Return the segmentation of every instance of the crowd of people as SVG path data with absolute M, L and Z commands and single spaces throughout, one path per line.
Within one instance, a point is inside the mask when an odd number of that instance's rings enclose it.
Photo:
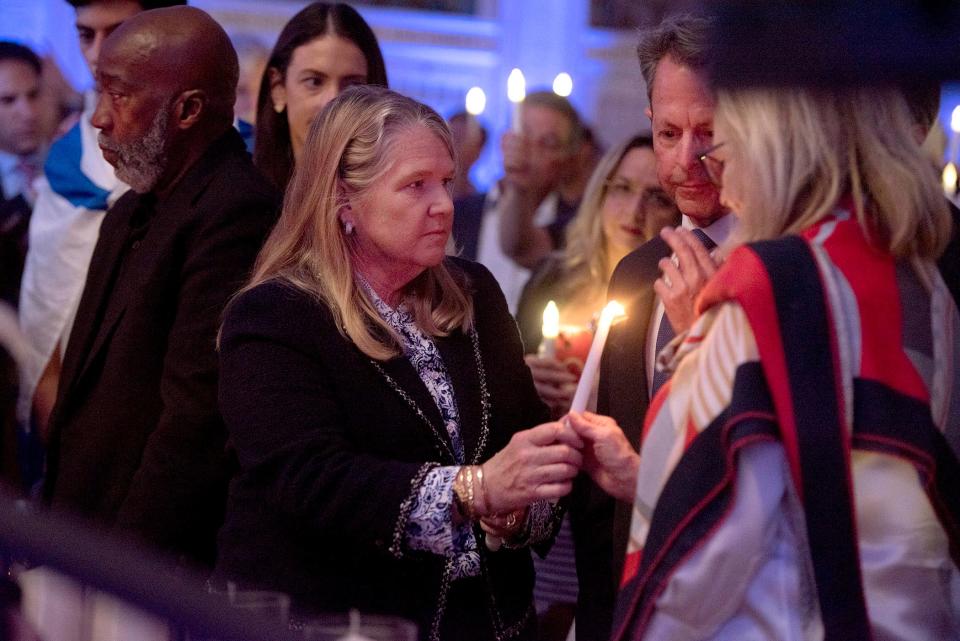
M 573 620 L 576 639 L 959 639 L 960 399 L 960 213 L 945 197 L 921 143 L 937 118 L 937 86 L 715 87 L 711 81 L 713 23 L 706 16 L 678 15 L 642 33 L 637 51 L 649 101 L 649 129 L 603 151 L 596 135 L 566 98 L 533 91 L 520 106 L 519 129 L 502 136 L 503 176 L 488 192 L 479 191 L 467 174 L 487 140 L 487 130 L 466 113 L 445 120 L 433 108 L 388 89 L 385 61 L 371 26 L 350 5 L 312 2 L 289 20 L 271 51 L 234 42 L 209 14 L 176 1 L 68 0 L 75 7 L 80 49 L 97 83 L 55 140 L 41 113 L 42 60 L 21 44 L 0 42 L 0 298 L 0 401 L 4 401 L 0 469 L 9 487 L 157 550 L 221 583 L 290 595 L 293 621 L 352 608 L 411 619 L 423 640 L 564 639 Z M 611 298 L 623 303 L 626 317 L 612 327 L 586 407 L 573 403 L 599 311 Z M 559 341 L 542 330 L 549 301 L 560 309 Z M 242 73 L 238 49 L 256 70 Z

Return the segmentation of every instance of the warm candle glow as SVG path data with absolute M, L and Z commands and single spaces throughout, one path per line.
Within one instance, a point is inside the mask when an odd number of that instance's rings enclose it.
M 949 162 L 945 167 L 942 173 L 942 185 L 944 193 L 947 197 L 952 198 L 956 195 L 958 180 L 958 173 L 956 165 L 952 162 Z
M 525 79 L 522 71 L 518 68 L 514 68 L 510 73 L 508 77 L 507 86 L 508 99 L 513 103 L 520 103 L 525 99 L 526 87 Z
M 960 106 L 958 106 L 953 109 L 951 116 L 951 130 L 955 133 L 960 133 Z
M 558 307 L 554 301 L 550 300 L 544 310 L 542 317 L 542 327 L 541 329 L 542 339 L 538 349 L 538 355 L 543 358 L 556 358 L 556 345 L 559 334 L 560 317 Z
M 554 301 L 550 299 L 544 310 L 542 317 L 542 336 L 546 339 L 555 339 L 559 336 L 560 322 L 560 316 L 558 307 Z
M 553 89 L 554 93 L 562 97 L 568 97 L 571 95 L 573 88 L 573 82 L 571 76 L 565 72 L 560 72 L 555 78 L 553 82 Z
M 600 360 L 612 323 L 625 315 L 625 309 L 621 304 L 614 300 L 606 305 L 601 313 L 595 335 L 571 405 L 571 411 L 581 412 L 585 411 L 593 390 L 594 384 L 599 368 Z
M 484 112 L 486 105 L 486 95 L 482 88 L 476 86 L 469 89 L 466 95 L 465 102 L 465 109 L 471 116 L 479 116 Z

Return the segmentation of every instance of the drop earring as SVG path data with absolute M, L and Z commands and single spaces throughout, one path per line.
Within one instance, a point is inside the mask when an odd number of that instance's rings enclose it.
M 344 230 L 346 235 L 350 235 L 352 234 L 354 230 L 354 226 L 352 222 L 346 221 L 344 223 Z
M 283 112 L 285 108 L 285 105 L 281 103 L 274 103 L 273 107 L 274 107 L 275 112 L 279 114 Z

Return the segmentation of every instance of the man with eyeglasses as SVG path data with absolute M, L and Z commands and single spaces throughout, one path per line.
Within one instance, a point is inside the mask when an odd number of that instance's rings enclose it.
M 470 196 L 455 202 L 454 236 L 466 257 L 474 258 L 490 269 L 503 290 L 511 310 L 515 310 L 522 289 L 535 266 L 552 251 L 562 246 L 564 229 L 578 209 L 593 163 L 582 158 L 593 148 L 587 144 L 586 131 L 579 115 L 567 99 L 550 92 L 540 91 L 528 94 L 521 107 L 519 132 L 508 132 L 503 138 L 504 178 L 489 194 Z
M 727 240 L 736 222 L 721 202 L 714 174 L 722 170 L 712 160 L 714 98 L 707 79 L 711 22 L 701 16 L 683 15 L 670 18 L 642 36 L 637 52 L 651 103 L 646 113 L 651 120 L 659 182 L 684 215 L 680 229 L 667 229 L 624 258 L 615 270 L 609 288 L 609 297 L 624 304 L 628 317 L 612 329 L 601 362 L 597 412 L 614 417 L 635 449 L 639 449 L 641 427 L 652 398 L 669 376 L 655 367 L 657 353 L 678 334 L 689 328 L 694 319 L 694 300 L 716 268 L 710 251 Z M 575 535 L 581 599 L 577 614 L 578 639 L 607 639 L 616 589 L 622 573 L 633 505 L 611 498 L 585 476 L 579 477 L 571 509 Z

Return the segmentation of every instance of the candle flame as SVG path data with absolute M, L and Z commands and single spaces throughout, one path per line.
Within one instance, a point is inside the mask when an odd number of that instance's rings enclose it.
M 615 300 L 610 300 L 601 312 L 601 324 L 606 318 L 608 324 L 626 316 L 625 309 L 620 303 Z
M 571 95 L 573 88 L 573 81 L 570 74 L 561 71 L 555 78 L 553 82 L 553 90 L 556 95 L 563 97 L 568 97 Z
M 507 86 L 508 99 L 513 103 L 520 103 L 525 99 L 526 87 L 525 79 L 522 71 L 518 68 L 513 68 L 508 77 Z
M 958 177 L 958 173 L 956 165 L 952 162 L 949 162 L 945 167 L 942 173 L 942 184 L 944 193 L 949 197 L 953 197 L 957 193 Z
M 960 133 L 960 105 L 956 106 L 951 113 L 951 130 L 955 133 Z
M 484 112 L 486 104 L 486 95 L 482 88 L 475 86 L 469 89 L 466 95 L 465 102 L 465 109 L 470 115 L 477 116 L 481 115 Z
M 542 335 L 544 339 L 555 339 L 559 336 L 560 320 L 560 316 L 558 307 L 554 301 L 550 299 L 544 310 L 542 318 Z

